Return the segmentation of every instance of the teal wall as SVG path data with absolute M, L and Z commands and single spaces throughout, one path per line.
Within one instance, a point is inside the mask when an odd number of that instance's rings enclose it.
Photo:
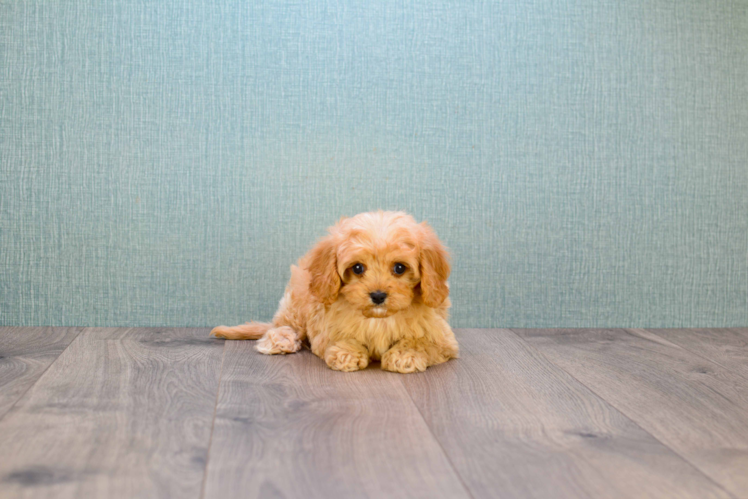
M 453 252 L 453 324 L 460 327 L 713 326 L 748 325 L 748 1 L 617 0 L 360 2 L 351 0 L 258 2 L 1 0 L 0 5 L 0 325 L 217 325 L 271 317 L 289 274 L 289 266 L 340 216 L 378 208 L 403 209 L 430 222 Z

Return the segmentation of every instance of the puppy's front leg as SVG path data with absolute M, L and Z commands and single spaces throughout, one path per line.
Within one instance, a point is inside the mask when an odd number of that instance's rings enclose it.
M 381 368 L 388 371 L 403 373 L 421 372 L 430 366 L 442 363 L 458 356 L 457 344 L 450 329 L 449 336 L 440 341 L 429 340 L 424 338 L 412 339 L 402 339 L 394 344 L 381 358 Z
M 324 354 L 324 359 L 328 366 L 335 370 L 350 372 L 366 368 L 369 361 L 369 356 L 368 349 L 362 344 L 355 340 L 341 340 L 327 347 Z
M 381 360 L 381 368 L 388 371 L 403 373 L 422 372 L 430 365 L 428 351 L 425 341 L 421 340 L 407 339 L 402 339 L 394 344 L 390 349 L 383 354 Z

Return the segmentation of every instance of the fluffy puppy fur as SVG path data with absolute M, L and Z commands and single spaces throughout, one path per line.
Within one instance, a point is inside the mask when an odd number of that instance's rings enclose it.
M 372 359 L 381 361 L 382 369 L 404 373 L 423 371 L 429 366 L 458 357 L 458 344 L 447 321 L 450 304 L 447 280 L 450 273 L 449 255 L 427 223 L 418 224 L 411 216 L 401 212 L 378 211 L 341 219 L 291 270 L 291 277 L 271 324 L 253 322 L 234 327 L 219 326 L 212 330 L 211 335 L 228 339 L 260 339 L 255 348 L 263 354 L 281 354 L 297 352 L 307 341 L 313 352 L 335 370 L 354 371 L 365 368 Z

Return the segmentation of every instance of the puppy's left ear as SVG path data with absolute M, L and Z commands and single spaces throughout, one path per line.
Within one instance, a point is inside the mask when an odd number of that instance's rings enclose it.
M 341 284 L 341 280 L 337 270 L 337 246 L 333 236 L 328 236 L 320 241 L 310 252 L 310 260 L 308 266 L 308 270 L 311 276 L 309 287 L 310 292 L 322 302 L 327 305 L 331 305 L 337 298 Z
M 425 223 L 421 224 L 423 232 L 420 260 L 421 282 L 421 293 L 424 304 L 433 308 L 437 307 L 445 301 L 449 294 L 449 290 L 446 282 L 450 274 L 449 254 L 432 229 Z

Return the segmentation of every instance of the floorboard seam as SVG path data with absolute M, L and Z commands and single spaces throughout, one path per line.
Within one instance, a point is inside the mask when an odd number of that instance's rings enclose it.
M 741 378 L 748 380 L 748 378 L 742 374 L 730 368 L 725 366 L 718 362 L 708 357 L 701 353 L 692 350 L 686 347 L 676 340 L 664 339 L 680 348 L 708 362 L 712 363 Z M 648 333 L 662 339 L 662 337 L 648 329 L 643 329 Z
M 476 498 L 459 473 L 452 461 L 449 455 L 444 448 L 442 444 L 431 428 L 420 409 L 413 399 L 412 395 L 403 382 L 399 380 L 401 386 L 409 398 L 422 420 L 424 424 L 444 455 L 445 458 L 459 480 L 465 490 L 471 498 Z
M 703 476 L 724 492 L 731 498 L 741 498 L 734 494 L 723 485 L 718 482 L 699 467 L 676 451 L 645 429 L 633 418 L 614 404 L 603 397 L 572 374 L 547 357 L 539 350 L 512 329 L 506 329 L 517 337 L 531 349 L 551 364 L 567 374 L 597 397 L 602 401 L 609 405 L 624 416 L 643 432 L 650 436 L 675 455 L 679 457 L 686 463 L 690 465 Z
M 47 372 L 59 359 L 66 351 L 77 339 L 77 338 L 90 327 L 72 327 L 73 328 L 82 328 L 69 343 L 64 348 L 58 355 L 45 369 L 29 387 L 17 398 L 4 414 L 0 415 L 0 422 L 8 415 L 25 396 L 28 392 L 34 388 L 41 379 Z M 72 328 L 70 327 L 64 327 L 67 328 Z
M 207 449 L 203 480 L 201 485 L 200 498 L 205 498 L 205 490 L 207 479 L 207 475 L 210 457 L 210 452 L 212 445 L 212 441 L 220 394 L 222 379 L 223 369 L 226 351 L 226 340 L 224 343 L 222 353 L 221 365 L 219 375 L 219 379 L 215 401 L 213 417 L 211 423 L 211 427 L 208 445 Z

